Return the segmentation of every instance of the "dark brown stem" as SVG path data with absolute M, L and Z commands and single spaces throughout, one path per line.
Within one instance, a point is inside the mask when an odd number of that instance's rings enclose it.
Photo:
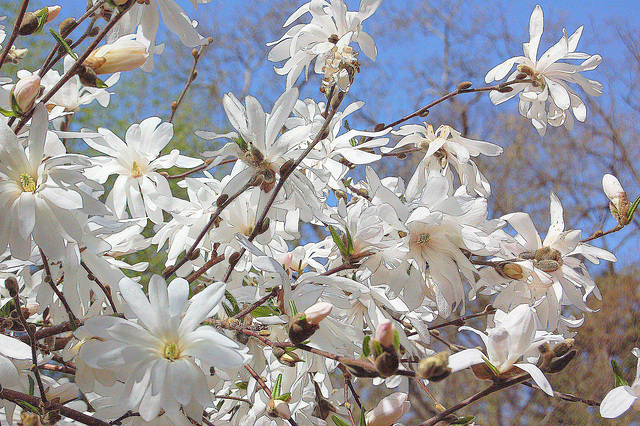
M 45 409 L 50 410 L 56 410 L 62 415 L 82 423 L 89 426 L 110 426 L 109 424 L 96 418 L 87 415 L 57 403 L 49 401 L 45 404 Z M 40 398 L 5 388 L 0 390 L 0 398 L 19 404 L 21 402 L 25 402 L 35 407 L 40 407 L 43 401 Z
M 35 337 L 35 327 L 27 323 L 21 308 L 19 292 L 15 291 L 12 295 L 15 310 L 22 325 L 28 336 L 29 344 L 31 348 L 32 362 L 32 370 L 36 379 L 42 401 L 46 404 L 47 400 L 44 387 L 38 367 L 37 350 L 37 340 Z
M 581 243 L 585 243 L 589 241 L 597 239 L 609 234 L 616 232 L 620 230 L 625 226 L 618 224 L 613 228 L 605 232 L 601 230 L 596 231 L 594 234 L 589 237 L 580 240 Z
M 128 0 L 128 2 L 120 9 L 118 14 L 110 21 L 109 21 L 105 27 L 73 65 L 56 84 L 40 101 L 44 104 L 54 96 L 70 78 L 77 74 L 75 73 L 81 65 L 104 38 L 107 34 L 116 24 L 129 10 L 136 2 L 136 0 Z M 14 133 L 18 134 L 31 117 L 35 109 L 33 108 L 25 114 L 15 128 Z
M 29 0 L 23 0 L 22 5 L 17 17 L 11 34 L 0 57 L 0 68 L 2 67 L 10 51 L 13 44 L 17 38 L 20 27 L 29 4 Z
M 465 399 L 452 407 L 441 412 L 429 419 L 419 424 L 419 426 L 435 426 L 439 421 L 444 419 L 451 414 L 473 403 L 478 400 L 487 396 L 495 392 L 512 386 L 522 382 L 530 378 L 528 372 L 517 376 L 511 379 L 492 383 L 490 386 L 479 392 Z
M 600 402 L 575 396 L 576 395 L 569 394 L 553 391 L 554 396 L 566 401 L 573 402 L 579 402 L 589 406 L 600 406 L 601 404 Z M 541 390 L 541 388 L 535 384 L 528 382 L 522 382 L 521 384 L 534 389 Z
M 59 299 L 63 305 L 69 317 L 69 321 L 73 324 L 76 320 L 76 319 L 66 299 L 55 283 L 54 284 L 48 261 L 42 249 L 39 249 L 44 266 L 46 275 L 45 281 L 48 282 L 52 289 Z
M 199 166 L 182 173 L 177 175 L 170 175 L 166 174 L 165 177 L 170 180 L 173 179 L 181 179 L 195 173 L 205 169 L 213 162 L 214 158 L 209 158 L 205 160 L 203 164 Z
M 241 319 L 246 315 L 250 313 L 255 309 L 260 306 L 272 297 L 275 297 L 280 289 L 280 287 L 276 285 L 271 291 L 271 292 L 264 296 L 260 299 L 249 306 L 244 308 L 239 312 L 232 317 L 235 319 Z
M 76 319 L 73 325 L 69 322 L 66 322 L 55 326 L 43 328 L 35 332 L 35 336 L 36 340 L 40 340 L 48 337 L 57 335 L 66 332 L 71 331 L 80 326 L 83 325 L 85 320 L 78 320 Z M 19 337 L 20 340 L 26 343 L 30 342 L 29 341 L 29 337 L 25 335 Z
M 200 268 L 187 277 L 187 282 L 192 283 L 198 278 L 205 273 L 212 267 L 225 259 L 225 255 L 218 255 L 220 256 L 215 256 L 210 259 Z
M 81 265 L 85 270 L 88 274 L 89 278 L 96 283 L 103 292 L 108 300 L 108 301 L 111 306 L 113 313 L 117 314 L 118 312 L 110 291 L 108 290 L 92 272 L 85 263 L 81 259 Z

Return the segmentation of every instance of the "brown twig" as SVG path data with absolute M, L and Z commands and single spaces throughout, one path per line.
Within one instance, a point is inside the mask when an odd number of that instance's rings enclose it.
M 23 0 L 23 2 L 17 17 L 11 34 L 0 57 L 0 68 L 2 67 L 13 45 L 19 34 L 19 30 L 23 19 L 29 4 L 29 0 Z
M 212 43 L 213 39 L 209 37 L 206 44 L 201 45 L 198 50 L 194 49 L 193 48 L 192 55 L 194 59 L 193 65 L 189 73 L 189 76 L 185 85 L 177 100 L 171 103 L 171 113 L 168 122 L 172 123 L 174 117 L 177 110 L 181 104 L 186 93 L 194 80 L 197 76 L 197 72 L 196 68 L 204 48 Z
M 113 311 L 116 315 L 118 312 L 110 291 L 102 284 L 100 280 L 96 277 L 82 259 L 80 263 L 87 273 L 88 274 L 88 278 L 95 282 L 105 295 Z

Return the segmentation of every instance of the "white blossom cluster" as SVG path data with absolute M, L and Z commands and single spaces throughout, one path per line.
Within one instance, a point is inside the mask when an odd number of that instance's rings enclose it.
M 375 41 L 362 29 L 382 0 L 362 0 L 358 12 L 349 11 L 342 0 L 310 0 L 293 13 L 284 26 L 294 25 L 272 47 L 268 59 L 285 64 L 275 72 L 286 77 L 286 89 L 270 108 L 251 95 L 242 100 L 228 92 L 222 101 L 231 129 L 230 133 L 197 132 L 215 148 L 194 159 L 172 149 L 173 125 L 157 117 L 143 118 L 120 137 L 105 127 L 73 133 L 63 131 L 65 120 L 94 99 L 107 108 L 116 74 L 100 86 L 74 75 L 55 93 L 41 101 L 63 77 L 58 71 L 19 71 L 16 82 L 2 88 L 3 105 L 14 105 L 14 118 L 0 117 L 0 302 L 3 320 L 0 336 L 1 388 L 45 399 L 101 421 L 122 424 L 308 425 L 349 424 L 355 412 L 336 376 L 397 390 L 374 407 L 364 407 L 366 425 L 392 425 L 409 411 L 407 375 L 429 380 L 470 367 L 481 379 L 502 380 L 518 372 L 528 374 L 546 393 L 554 394 L 544 374 L 549 351 L 562 358 L 561 347 L 582 323 L 571 312 L 589 312 L 587 296 L 601 296 L 584 262 L 616 261 L 614 254 L 580 241 L 582 231 L 565 229 L 561 200 L 550 193 L 551 225 L 543 240 L 527 213 L 517 212 L 491 219 L 487 207 L 492 188 L 473 159 L 500 156 L 501 146 L 467 137 L 447 124 L 407 123 L 395 128 L 348 129 L 345 119 L 365 105 L 361 101 L 341 102 L 345 96 L 354 96 L 359 65 L 355 46 L 371 59 L 376 57 Z M 573 126 L 573 117 L 583 122 L 586 108 L 570 82 L 592 95 L 602 92 L 602 86 L 580 74 L 596 67 L 601 57 L 575 52 L 581 28 L 535 60 L 542 29 L 542 10 L 535 7 L 524 56 L 510 59 L 487 73 L 487 82 L 504 78 L 516 63 L 518 67 L 505 84 L 513 91 L 490 91 L 494 104 L 519 94 L 519 109 L 542 134 L 548 124 Z M 159 11 L 163 21 L 190 48 L 203 42 L 193 23 L 173 0 L 120 1 L 104 4 L 118 21 L 104 46 L 85 64 L 98 75 L 152 65 Z M 460 328 L 480 336 L 487 350 L 462 350 L 436 369 L 418 361 L 436 356 L 428 327 L 436 320 L 461 315 L 479 292 L 492 300 L 487 330 Z M 409 179 L 379 176 L 374 167 L 386 157 L 406 154 L 419 160 Z M 312 66 L 326 99 L 300 99 L 295 80 Z M 165 270 L 153 270 L 146 258 L 132 265 L 125 260 L 147 248 L 166 253 Z M 2 416 L 8 421 L 36 414 L 2 394 Z M 622 187 L 611 175 L 604 188 L 616 209 L 622 210 Z M 175 167 L 186 173 L 177 183 L 188 199 L 175 197 L 168 170 Z M 638 400 L 636 385 L 616 392 L 627 408 Z M 58 366 L 65 374 L 49 375 L 31 366 Z M 61 139 L 77 138 L 80 151 L 71 152 Z M 224 177 L 214 171 L 222 162 L 234 165 Z M 46 325 L 26 334 L 19 316 L 30 324 Z M 312 227 L 324 236 L 311 240 L 305 232 Z M 74 57 L 64 59 L 65 73 L 74 65 Z M 563 59 L 584 61 L 578 66 L 557 62 Z M 148 286 L 138 284 L 144 273 L 151 277 Z M 48 346 L 33 342 L 46 334 Z M 68 420 L 83 423 L 82 418 L 65 414 Z

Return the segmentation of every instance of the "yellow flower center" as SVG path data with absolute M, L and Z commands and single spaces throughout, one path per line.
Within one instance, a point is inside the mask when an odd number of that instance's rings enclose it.
M 180 356 L 180 351 L 176 343 L 172 342 L 170 342 L 166 344 L 166 345 L 163 352 L 163 356 L 168 359 L 168 360 L 173 361 L 179 358 Z
M 133 164 L 131 169 L 132 175 L 132 177 L 137 178 L 142 176 L 143 174 L 137 162 L 133 160 Z
M 36 182 L 32 176 L 27 173 L 22 173 L 20 176 L 20 183 L 22 188 L 24 192 L 34 192 L 36 189 Z
M 422 246 L 426 245 L 429 241 L 430 237 L 430 234 L 428 233 L 424 233 L 420 235 L 419 235 L 416 242 L 417 242 L 418 246 Z

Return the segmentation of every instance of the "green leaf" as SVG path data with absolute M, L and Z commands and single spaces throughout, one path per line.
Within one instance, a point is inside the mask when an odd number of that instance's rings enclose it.
M 234 314 L 234 313 L 231 307 L 226 303 L 222 302 L 221 304 L 225 312 L 228 317 L 232 317 Z
M 329 230 L 332 236 L 334 242 L 338 247 L 340 251 L 343 256 L 348 257 L 347 248 L 346 248 L 342 239 L 331 225 L 329 225 Z
M 621 369 L 617 363 L 614 359 L 611 359 L 611 364 L 614 374 L 614 379 L 615 387 L 624 386 L 629 386 L 628 382 L 624 379 L 623 373 Z
M 375 340 L 372 340 L 372 343 L 375 354 L 374 355 L 376 356 L 381 354 L 382 352 L 383 354 L 383 349 L 379 341 Z
M 237 382 L 236 385 L 236 387 L 242 390 L 246 390 L 248 387 L 248 382 Z
M 72 51 L 70 47 L 66 42 L 60 35 L 60 34 L 53 30 L 54 29 L 49 29 L 50 32 L 53 36 L 59 45 L 61 45 L 70 56 L 77 61 L 78 60 L 78 56 Z
M 336 426 L 351 426 L 350 424 L 336 416 L 337 415 L 332 415 L 332 417 L 331 418 Z
M 394 340 L 393 342 L 395 349 L 399 351 L 400 345 L 399 335 L 397 330 L 394 329 Z
M 347 244 L 346 251 L 347 249 L 347 255 L 350 256 L 353 254 L 354 250 L 353 241 L 348 228 L 345 227 L 346 236 Z
M 233 141 L 239 146 L 242 151 L 246 151 L 248 150 L 248 146 L 241 136 L 237 137 L 239 138 L 232 138 Z
M 627 220 L 629 223 L 632 219 L 634 214 L 640 203 L 640 196 L 638 196 L 629 209 L 627 215 Z
M 21 406 L 24 410 L 32 412 L 40 416 L 43 414 L 34 406 L 25 401 L 19 400 L 15 402 Z
M 272 391 L 272 397 L 273 399 L 277 399 L 280 395 L 281 390 L 282 374 L 279 374 L 273 386 Z
M 0 114 L 7 117 L 17 117 L 18 115 L 12 111 L 4 109 L 0 107 Z
M 109 87 L 104 81 L 98 78 L 96 78 L 96 88 L 104 89 Z
M 233 312 L 236 313 L 240 312 L 240 308 L 236 300 L 232 294 L 228 291 L 225 291 L 225 296 L 226 298 L 230 303 L 233 309 Z
M 289 303 L 291 311 L 292 316 L 294 316 L 298 313 L 296 305 L 294 300 L 289 300 Z
M 493 371 L 496 376 L 500 375 L 500 373 L 499 369 L 490 362 L 489 359 L 484 356 L 482 356 L 482 358 L 485 364 L 486 365 Z
M 35 389 L 35 383 L 32 377 L 31 376 L 27 376 L 29 384 L 28 394 L 32 396 L 34 395 Z
M 365 411 L 364 407 L 361 407 L 360 418 L 360 426 L 367 426 L 365 415 Z
M 475 420 L 475 416 L 467 416 L 465 417 L 459 418 L 451 424 L 460 425 L 465 425 L 470 423 Z
M 259 306 L 252 311 L 251 314 L 254 318 L 260 317 L 277 316 L 281 314 L 273 308 L 269 306 Z
M 290 392 L 288 392 L 283 394 L 278 396 L 279 397 L 273 398 L 276 399 L 281 400 L 286 402 L 287 401 L 291 398 L 291 396 Z
M 363 357 L 367 357 L 370 356 L 371 352 L 369 345 L 371 338 L 369 335 L 365 335 L 363 340 L 362 347 L 362 355 Z
M 348 131 L 352 129 L 350 127 L 347 119 L 345 119 L 343 125 L 343 127 Z

